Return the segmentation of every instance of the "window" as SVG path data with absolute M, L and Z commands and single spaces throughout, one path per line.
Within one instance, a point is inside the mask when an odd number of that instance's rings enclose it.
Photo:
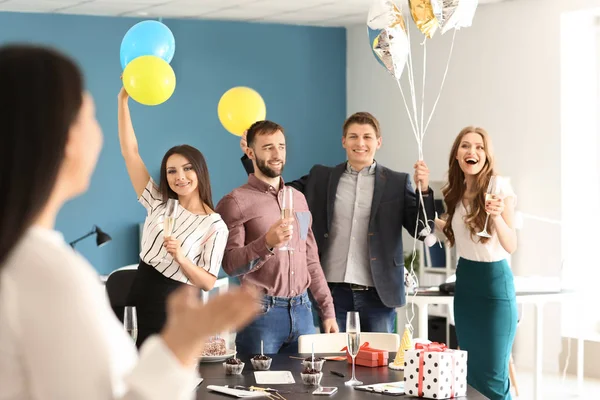
M 600 67 L 600 13 L 589 11 L 579 11 L 563 15 L 561 23 L 561 186 L 562 222 L 561 231 L 563 264 L 562 273 L 563 287 L 577 289 L 585 297 L 596 298 L 600 281 Z M 585 318 L 576 315 L 571 308 L 562 311 L 563 334 L 571 335 L 576 322 L 584 322 L 585 335 L 600 335 L 600 308 L 590 307 L 585 309 Z

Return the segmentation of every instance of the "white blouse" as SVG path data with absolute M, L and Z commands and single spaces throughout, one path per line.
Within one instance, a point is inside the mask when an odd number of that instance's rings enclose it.
M 0 400 L 14 400 L 55 399 L 68 400 L 147 399 L 154 400 L 194 398 L 194 389 L 199 377 L 194 370 L 183 368 L 158 335 L 152 336 L 143 345 L 139 358 L 134 344 L 113 312 L 97 274 L 88 262 L 65 243 L 60 233 L 38 227 L 31 227 L 0 270 Z
M 501 246 L 498 236 L 496 232 L 491 233 L 492 236 L 487 243 L 480 243 L 480 237 L 476 235 L 471 236 L 471 232 L 464 220 L 467 214 L 467 210 L 461 200 L 456 208 L 452 221 L 452 226 L 454 233 L 457 252 L 458 257 L 473 261 L 488 262 L 494 262 L 509 258 L 510 254 Z M 499 182 L 499 197 L 505 199 L 509 197 L 513 197 L 516 204 L 516 196 L 508 180 L 500 177 Z M 493 224 L 490 217 L 488 224 L 488 232 L 490 232 L 490 228 Z
M 220 269 L 229 232 L 227 226 L 218 213 L 214 213 L 206 215 L 197 215 L 192 213 L 180 206 L 176 219 L 172 236 L 181 241 L 181 248 L 186 258 L 216 277 Z M 158 187 L 151 178 L 138 200 L 148 211 L 143 230 L 140 259 L 147 264 L 152 266 L 167 277 L 185 283 L 190 283 L 179 264 L 168 253 L 164 247 L 163 227 L 165 204 Z

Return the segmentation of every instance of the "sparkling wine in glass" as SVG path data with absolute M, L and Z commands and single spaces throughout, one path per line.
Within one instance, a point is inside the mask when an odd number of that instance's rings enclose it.
M 348 381 L 344 382 L 346 386 L 354 386 L 361 385 L 364 383 L 357 380 L 355 374 L 355 359 L 359 351 L 360 345 L 360 320 L 358 312 L 347 312 L 346 327 L 347 338 L 348 352 L 352 359 L 352 378 Z
M 491 176 L 488 185 L 485 196 L 485 202 L 492 200 L 492 196 L 498 193 L 499 185 L 497 176 Z M 490 214 L 486 212 L 486 218 L 484 227 L 483 231 L 477 233 L 478 236 L 483 237 L 490 238 L 491 236 L 487 231 L 487 226 Z
M 126 306 L 124 309 L 124 319 L 123 321 L 125 330 L 132 338 L 134 342 L 136 342 L 138 333 L 137 314 L 136 307 L 130 306 Z
M 293 215 L 293 188 L 285 186 L 282 191 L 282 198 L 281 217 L 282 219 L 291 218 Z M 280 247 L 279 250 L 284 251 L 291 251 L 295 250 L 290 246 L 289 242 Z
M 176 220 L 176 217 L 178 210 L 179 203 L 177 199 L 168 198 L 166 205 L 164 213 L 163 228 L 163 234 L 166 239 L 171 236 L 173 232 Z M 168 252 L 162 258 L 161 262 L 165 261 L 167 257 Z

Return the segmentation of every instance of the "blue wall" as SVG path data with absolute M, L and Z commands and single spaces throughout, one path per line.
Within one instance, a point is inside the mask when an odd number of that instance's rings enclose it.
M 283 125 L 288 137 L 288 159 L 283 179 L 292 179 L 303 175 L 314 163 L 337 164 L 346 158 L 340 143 L 342 123 L 346 115 L 346 42 L 344 29 L 211 21 L 164 20 L 174 33 L 176 44 L 175 56 L 171 64 L 177 77 L 176 91 L 169 101 L 157 107 L 144 107 L 131 100 L 131 110 L 142 156 L 152 175 L 158 180 L 160 161 L 166 150 L 174 145 L 185 143 L 198 147 L 205 155 L 210 169 L 215 204 L 226 193 L 245 182 L 247 178 L 240 162 L 239 138 L 226 132 L 219 123 L 216 110 L 219 98 L 229 88 L 240 85 L 253 87 L 261 94 L 267 104 L 267 117 Z M 95 223 L 112 236 L 114 241 L 98 249 L 91 238 L 79 243 L 76 247 L 103 275 L 121 266 L 138 262 L 138 224 L 144 220 L 145 210 L 137 202 L 120 153 L 117 132 L 117 96 L 120 86 L 119 46 L 123 36 L 137 19 L 35 14 L 0 13 L 0 41 L 30 41 L 49 44 L 65 51 L 78 60 L 85 72 L 88 87 L 95 99 L 98 119 L 104 131 L 105 143 L 89 192 L 64 206 L 56 225 L 68 242 L 89 231 Z

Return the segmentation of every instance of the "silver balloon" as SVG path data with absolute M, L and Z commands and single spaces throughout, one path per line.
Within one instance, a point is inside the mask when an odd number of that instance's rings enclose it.
M 431 2 L 434 14 L 438 22 L 439 26 L 443 29 L 451 17 L 454 13 L 458 5 L 461 0 L 431 0 Z
M 457 4 L 454 11 L 450 16 L 444 23 L 442 29 L 442 35 L 446 32 L 451 29 L 458 29 L 471 26 L 475 13 L 476 9 L 478 5 L 478 0 L 454 0 Z M 443 2 L 446 3 L 446 0 Z
M 401 10 L 392 0 L 375 0 L 372 5 L 369 11 L 367 22 L 370 46 L 378 62 L 388 70 L 396 79 L 400 79 L 409 54 L 409 45 L 404 18 Z

